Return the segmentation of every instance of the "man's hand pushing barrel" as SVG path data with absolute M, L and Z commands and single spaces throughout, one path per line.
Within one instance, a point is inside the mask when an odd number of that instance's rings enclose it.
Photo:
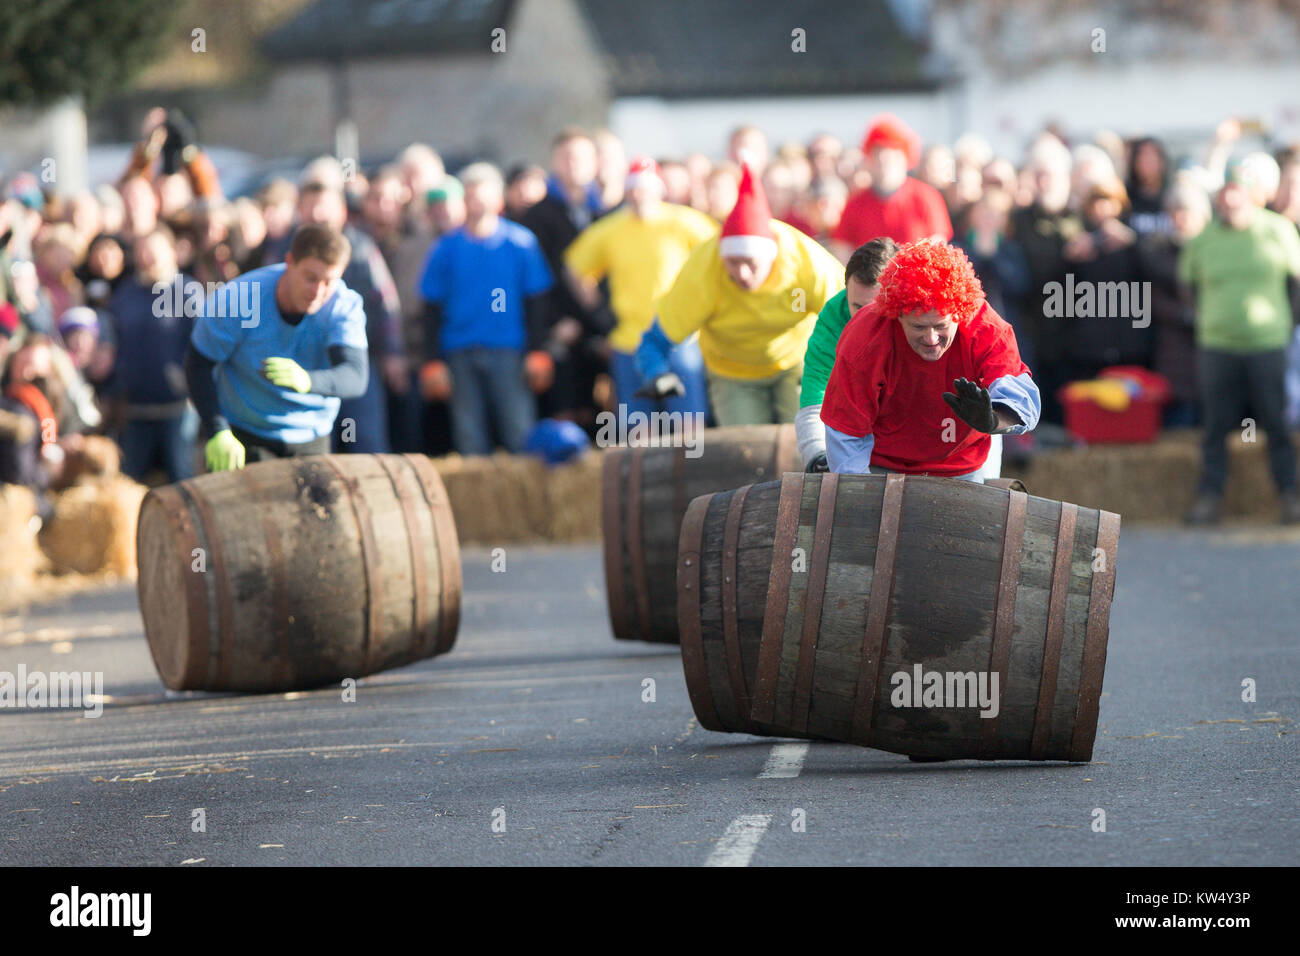
M 953 384 L 956 391 L 943 393 L 943 399 L 961 419 L 974 429 L 990 434 L 1004 434 L 1012 427 L 1022 423 L 1012 411 L 995 409 L 988 390 L 964 378 L 958 378 Z
M 964 478 L 978 481 L 994 434 L 1019 434 L 1033 429 L 1041 412 L 1041 398 L 1027 366 L 1021 361 L 1013 329 L 989 306 L 969 260 L 959 249 L 938 240 L 921 240 L 902 247 L 881 273 L 879 295 L 852 318 L 841 338 L 820 414 L 827 431 L 827 459 L 831 471 L 846 473 L 893 472 Z

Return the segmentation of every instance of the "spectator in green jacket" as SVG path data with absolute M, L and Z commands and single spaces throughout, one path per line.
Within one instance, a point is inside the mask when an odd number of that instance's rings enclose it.
M 1297 494 L 1295 453 L 1284 420 L 1286 352 L 1293 325 L 1286 284 L 1287 276 L 1300 276 L 1300 237 L 1291 221 L 1264 208 L 1265 191 L 1250 165 L 1231 167 L 1216 200 L 1216 218 L 1184 246 L 1178 266 L 1180 280 L 1193 288 L 1197 305 L 1196 332 L 1198 375 L 1204 417 L 1203 468 L 1197 500 L 1186 517 L 1189 524 L 1214 524 L 1219 518 L 1229 462 L 1224 442 L 1230 432 L 1242 426 L 1246 411 L 1267 434 L 1270 468 L 1282 502 L 1282 523 L 1300 524 L 1300 498 Z
M 834 362 L 836 349 L 841 334 L 851 317 L 872 301 L 877 293 L 880 274 L 899 247 L 895 241 L 887 237 L 878 237 L 860 246 L 851 255 L 846 265 L 845 276 L 846 287 L 827 301 L 820 312 L 806 351 L 801 387 L 800 409 L 795 418 L 798 447 L 808 473 L 829 471 L 826 456 L 825 429 L 820 417 L 822 401 Z

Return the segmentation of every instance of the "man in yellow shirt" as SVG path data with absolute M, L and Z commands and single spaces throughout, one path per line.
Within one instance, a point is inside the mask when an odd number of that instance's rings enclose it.
M 655 162 L 640 156 L 632 161 L 625 183 L 625 207 L 598 220 L 583 230 L 564 253 L 566 267 L 580 302 L 592 310 L 599 307 L 600 294 L 596 283 L 608 278 L 611 308 L 617 321 L 607 340 L 611 348 L 610 366 L 618 401 L 628 415 L 638 410 L 649 414 L 659 409 L 655 400 L 634 396 L 641 383 L 635 364 L 635 351 L 643 333 L 654 320 L 654 302 L 668 291 L 693 249 L 715 234 L 719 227 L 710 217 L 689 207 L 664 202 L 665 185 Z M 669 395 L 663 403 L 668 411 L 707 413 L 708 403 L 702 355 L 693 336 L 670 351 L 668 366 L 684 385 L 685 395 Z
M 699 245 L 684 264 L 671 289 L 656 303 L 656 320 L 644 334 L 637 352 L 638 368 L 651 394 L 665 395 L 682 387 L 666 364 L 670 348 L 698 330 L 716 425 L 791 423 L 798 410 L 803 357 L 821 307 L 844 287 L 843 266 L 823 247 L 794 228 L 772 218 L 764 192 L 747 164 L 743 170 L 738 199 L 719 236 Z

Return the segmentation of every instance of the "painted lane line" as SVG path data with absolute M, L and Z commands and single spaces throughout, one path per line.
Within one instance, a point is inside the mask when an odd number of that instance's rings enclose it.
M 710 867 L 744 867 L 748 865 L 761 839 L 771 825 L 772 814 L 750 814 L 740 816 L 731 822 L 704 864 Z
M 757 779 L 793 778 L 798 776 L 809 749 L 809 742 L 775 744 L 762 770 Z

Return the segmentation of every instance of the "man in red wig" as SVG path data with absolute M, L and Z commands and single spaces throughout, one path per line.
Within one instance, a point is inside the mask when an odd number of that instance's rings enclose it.
M 1041 395 L 1020 355 L 1012 327 L 989 307 L 970 262 L 960 250 L 939 240 L 918 240 L 900 250 L 881 273 L 879 294 L 851 320 L 840 339 L 821 411 L 827 437 L 827 459 L 831 471 L 843 473 L 895 472 L 982 480 L 979 473 L 989 453 L 992 434 L 1020 434 L 1036 427 L 1041 411 Z
M 871 185 L 850 197 L 832 237 L 832 251 L 844 262 L 853 250 L 874 238 L 889 237 L 900 244 L 928 237 L 950 240 L 954 234 L 943 196 L 932 186 L 907 174 L 920 162 L 921 140 L 904 122 L 889 114 L 882 114 L 873 121 L 865 136 L 862 147 L 866 167 L 871 177 Z

